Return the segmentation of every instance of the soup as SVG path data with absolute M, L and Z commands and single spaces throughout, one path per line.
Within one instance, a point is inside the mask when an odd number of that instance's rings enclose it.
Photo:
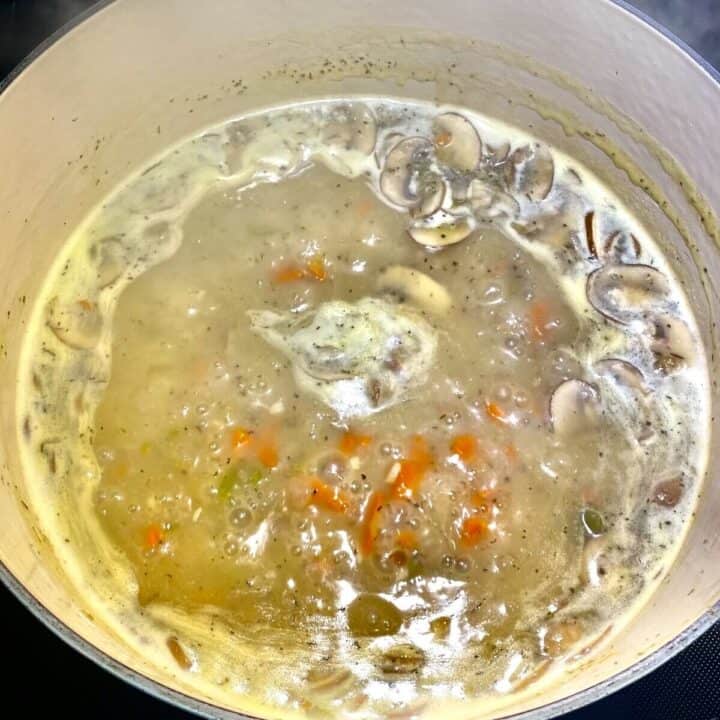
M 49 279 L 26 345 L 21 422 L 37 505 L 71 575 L 94 599 L 100 617 L 207 693 L 239 708 L 366 717 L 420 712 L 425 706 L 469 697 L 496 700 L 564 671 L 618 629 L 668 569 L 694 508 L 707 443 L 707 367 L 693 317 L 666 261 L 619 200 L 573 160 L 520 132 L 464 109 L 366 98 L 305 103 L 230 121 L 172 149 L 120 188 L 75 232 Z

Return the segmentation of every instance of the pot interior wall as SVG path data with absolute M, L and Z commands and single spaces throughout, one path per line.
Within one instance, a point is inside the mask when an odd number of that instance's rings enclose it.
M 711 207 L 720 208 L 720 186 L 714 181 L 720 154 L 711 120 L 720 112 L 720 86 L 664 38 L 609 2 L 595 0 L 457 1 L 439 7 L 429 0 L 382 2 L 317 1 L 311 5 L 294 0 L 276 4 L 222 0 L 201 4 L 186 0 L 118 0 L 76 28 L 28 67 L 0 98 L 0 208 L 4 227 L 0 252 L 0 295 L 5 311 L 0 326 L 2 381 L 0 386 L 1 458 L 2 462 L 0 559 L 19 583 L 71 629 L 110 656 L 169 687 L 187 690 L 185 679 L 171 668 L 153 667 L 87 616 L 82 600 L 63 579 L 52 552 L 24 500 L 24 479 L 17 452 L 14 396 L 19 347 L 32 304 L 52 259 L 71 230 L 121 179 L 163 149 L 204 127 L 250 110 L 304 98 L 362 93 L 414 97 L 466 105 L 527 129 L 582 160 L 630 204 L 668 251 L 704 326 L 708 347 L 717 348 L 715 321 L 720 264 Z M 658 592 L 624 632 L 561 682 L 514 699 L 505 710 L 510 713 L 545 705 L 607 679 L 673 640 L 720 599 L 720 536 L 716 520 L 720 508 L 719 447 L 714 430 L 711 470 L 693 527 L 679 559 Z M 640 177 L 654 180 L 649 193 L 638 186 Z M 690 173 L 698 194 L 679 173 L 682 166 Z M 608 155 L 607 138 L 611 138 L 615 157 Z M 468 708 L 468 715 L 481 716 L 480 708 Z

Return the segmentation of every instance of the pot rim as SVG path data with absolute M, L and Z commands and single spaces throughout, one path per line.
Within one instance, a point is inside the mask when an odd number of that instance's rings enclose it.
M 230 710 L 171 688 L 118 661 L 85 639 L 56 616 L 33 595 L 0 560 L 0 579 L 17 600 L 58 637 L 82 655 L 121 680 L 153 697 L 205 718 L 220 718 L 230 720 L 259 720 L 254 717 Z M 551 702 L 531 710 L 504 716 L 501 720 L 547 720 L 583 707 L 610 695 L 650 673 L 684 649 L 705 632 L 720 618 L 720 600 L 676 637 L 634 664 L 612 676 L 562 699 Z M 632 16 L 630 20 L 647 25 L 665 41 L 673 44 L 712 79 L 720 93 L 720 72 L 679 37 L 642 11 L 632 6 L 625 0 L 601 0 Z M 0 83 L 0 99 L 9 86 L 20 77 L 26 68 L 47 50 L 78 26 L 115 2 L 117 0 L 101 0 L 67 22 L 31 51 Z

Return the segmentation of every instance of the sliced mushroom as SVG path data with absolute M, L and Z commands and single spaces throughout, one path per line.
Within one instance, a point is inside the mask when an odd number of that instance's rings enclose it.
M 419 218 L 425 218 L 432 215 L 441 209 L 448 193 L 448 188 L 443 178 L 435 173 L 427 172 L 418 183 L 419 187 L 418 194 L 421 197 L 419 205 L 411 209 L 411 216 Z
M 413 207 L 420 203 L 422 198 L 413 186 L 413 181 L 422 167 L 428 168 L 432 150 L 432 144 L 426 138 L 418 137 L 410 137 L 400 141 L 390 150 L 386 158 L 385 166 L 380 177 L 380 189 L 390 202 L 405 208 Z
M 682 497 L 684 489 L 684 484 L 682 476 L 678 476 L 671 479 L 659 482 L 653 489 L 651 496 L 651 501 L 655 504 L 668 508 L 672 508 L 676 506 Z
M 437 158 L 441 163 L 459 171 L 466 172 L 474 170 L 479 164 L 482 154 L 482 142 L 473 124 L 466 117 L 454 112 L 449 112 L 442 114 L 435 118 L 433 125 L 434 140 Z
M 345 150 L 355 151 L 368 155 L 374 151 L 376 142 L 377 130 L 377 124 L 373 114 L 369 107 L 363 103 L 354 102 L 341 104 L 332 108 L 326 123 L 321 130 L 321 141 L 326 145 L 335 146 Z
M 89 252 L 90 257 L 96 268 L 96 275 L 99 287 L 104 288 L 114 283 L 122 274 L 127 263 L 124 248 L 121 241 L 116 237 L 110 237 L 104 238 L 91 246 Z
M 425 653 L 415 645 L 408 643 L 403 643 L 391 647 L 382 654 L 379 660 L 379 666 L 382 672 L 386 674 L 406 674 L 416 672 L 422 668 L 425 663 L 426 659 Z
M 307 675 L 306 679 L 313 692 L 328 696 L 336 696 L 342 693 L 346 692 L 354 677 L 349 669 L 335 665 L 328 665 L 324 664 L 311 668 Z
M 70 347 L 76 349 L 90 349 L 96 346 L 99 341 L 102 330 L 102 317 L 95 302 L 83 299 L 73 303 L 63 304 L 56 300 L 50 301 L 47 312 L 47 324 L 58 339 Z
M 520 211 L 519 204 L 512 196 L 494 189 L 484 181 L 475 178 L 469 185 L 468 193 L 470 204 L 477 218 L 484 221 L 489 221 L 499 217 L 517 217 Z
M 470 236 L 476 227 L 474 219 L 466 215 L 457 216 L 442 210 L 440 210 L 422 222 L 417 222 L 411 225 L 408 231 L 413 240 L 426 247 L 433 248 L 441 248 L 458 243 Z
M 524 195 L 534 202 L 538 202 L 546 198 L 552 189 L 554 177 L 554 162 L 550 150 L 545 146 L 539 143 L 534 143 L 517 149 L 511 154 L 505 167 L 505 177 L 507 184 L 511 191 L 517 194 Z
M 628 361 L 617 358 L 605 358 L 595 363 L 594 368 L 599 375 L 611 378 L 614 382 L 623 387 L 645 394 L 649 394 L 649 389 L 647 385 L 642 371 Z
M 486 145 L 487 154 L 493 164 L 499 165 L 507 160 L 511 147 L 509 142 L 505 141 L 495 147 Z
M 451 296 L 445 287 L 427 275 L 415 269 L 405 266 L 396 265 L 388 267 L 380 273 L 377 282 L 377 287 L 380 292 L 387 292 L 401 301 L 410 301 L 426 311 L 439 315 L 446 313 L 450 308 L 452 304 Z
M 600 398 L 597 389 L 592 385 L 580 379 L 571 379 L 562 383 L 555 389 L 550 398 L 550 418 L 554 432 L 567 436 L 595 427 L 598 423 L 600 412 Z
M 655 356 L 655 365 L 658 370 L 666 374 L 670 374 L 692 363 L 696 352 L 694 339 L 690 330 L 683 321 L 668 314 L 664 314 L 654 317 L 651 321 L 652 338 L 651 343 L 651 350 Z
M 384 159 L 389 150 L 399 143 L 404 136 L 400 131 L 393 131 L 386 134 L 381 138 L 376 141 L 376 145 L 374 153 L 375 162 L 378 168 L 382 168 Z
M 641 256 L 642 250 L 640 243 L 636 236 L 629 232 L 622 230 L 617 230 L 608 236 L 603 243 L 600 243 L 597 248 L 598 254 L 603 261 L 621 264 L 628 264 L 637 263 Z
M 670 292 L 670 286 L 665 274 L 650 266 L 635 264 L 633 265 L 607 265 L 590 274 L 587 281 L 587 296 L 590 303 L 598 312 L 619 323 L 626 324 L 637 318 L 639 314 L 654 310 L 666 300 Z

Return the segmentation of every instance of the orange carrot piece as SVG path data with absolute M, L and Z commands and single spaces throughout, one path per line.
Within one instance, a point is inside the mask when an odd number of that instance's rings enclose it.
M 299 281 L 305 279 L 305 273 L 303 269 L 295 264 L 287 264 L 275 269 L 272 276 L 273 282 L 280 284 L 286 284 Z
M 451 452 L 456 455 L 465 463 L 471 462 L 477 457 L 478 451 L 478 446 L 476 438 L 474 436 L 467 434 L 455 436 L 451 444 Z
M 155 549 L 164 542 L 164 535 L 159 525 L 155 523 L 153 523 L 146 529 L 144 537 L 144 544 L 147 550 Z
M 351 431 L 347 431 L 342 436 L 339 444 L 339 448 L 342 453 L 346 455 L 352 455 L 360 449 L 368 446 L 373 441 L 371 436 L 355 433 Z
M 306 262 L 306 276 L 317 281 L 322 282 L 327 279 L 327 268 L 324 256 L 320 255 L 314 255 Z
M 252 438 L 251 436 L 251 432 L 241 427 L 235 427 L 231 433 L 231 447 L 236 450 L 249 444 Z
M 381 491 L 375 491 L 371 495 L 366 505 L 363 515 L 360 537 L 360 547 L 362 554 L 366 556 L 371 554 L 379 530 L 378 525 L 379 514 L 386 501 L 386 495 Z
M 518 451 L 516 447 L 513 443 L 509 443 L 504 446 L 503 450 L 505 454 L 509 461 L 514 462 L 518 459 Z
M 400 470 L 393 484 L 393 491 L 396 496 L 409 499 L 413 497 L 426 473 L 433 466 L 433 457 L 425 439 L 421 436 L 415 435 L 411 440 L 410 450 L 406 459 L 400 461 Z
M 492 503 L 496 496 L 496 494 L 494 490 L 484 488 L 474 492 L 471 499 L 472 505 L 477 509 L 483 512 L 487 512 L 490 508 Z
M 461 530 L 461 543 L 467 547 L 471 547 L 476 545 L 485 538 L 488 532 L 488 525 L 485 519 L 476 515 L 473 515 L 466 518 L 463 522 Z
M 505 414 L 502 408 L 495 403 L 491 401 L 486 401 L 485 405 L 486 413 L 493 421 L 504 423 L 505 421 Z
M 87 299 L 82 299 L 77 301 L 77 304 L 84 310 L 89 312 L 93 310 L 96 304 Z
M 418 544 L 416 533 L 408 529 L 399 531 L 396 538 L 396 543 L 398 547 L 408 550 L 412 550 L 416 548 Z
M 257 459 L 267 468 L 271 469 L 277 466 L 279 462 L 279 457 L 277 449 L 274 442 L 268 440 L 259 445 L 256 450 Z
M 548 332 L 548 325 L 550 321 L 550 310 L 548 304 L 542 301 L 535 301 L 530 308 L 530 322 L 533 339 L 539 342 L 545 339 Z
M 341 490 L 325 483 L 317 477 L 310 478 L 310 486 L 312 491 L 308 503 L 323 507 L 334 512 L 345 513 L 350 505 L 347 495 Z

